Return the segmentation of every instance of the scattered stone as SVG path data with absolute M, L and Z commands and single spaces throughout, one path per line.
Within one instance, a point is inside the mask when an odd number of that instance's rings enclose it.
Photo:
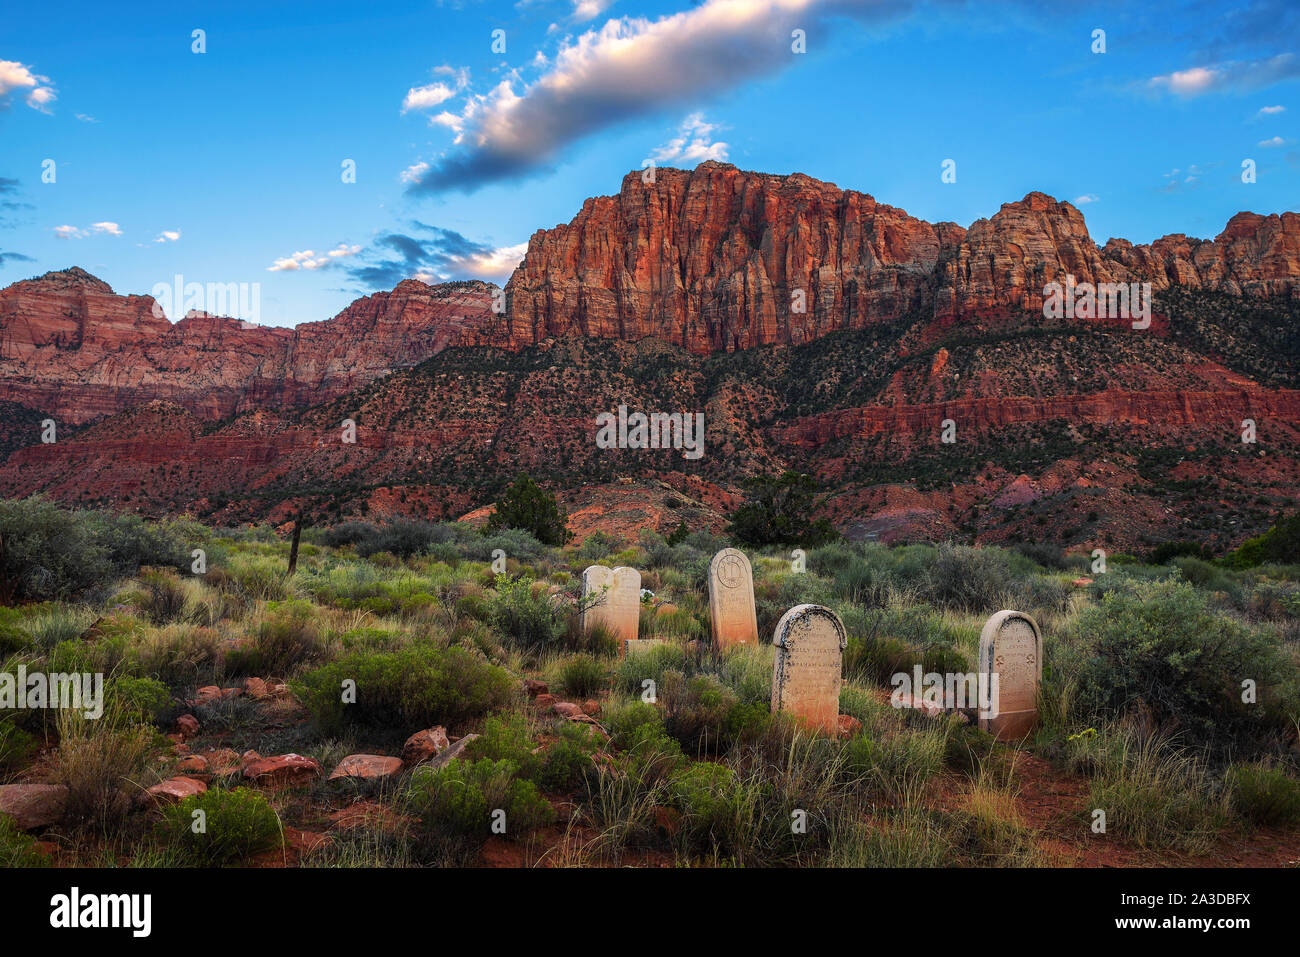
M 527 679 L 524 682 L 524 689 L 529 698 L 537 698 L 538 696 L 547 694 L 549 689 L 546 683 L 537 680 Z
M 586 714 L 593 717 L 599 715 L 601 711 L 601 706 L 595 699 L 587 699 L 582 705 L 582 711 Z
M 40 784 L 12 784 L 0 786 L 0 812 L 9 816 L 19 830 L 32 830 L 56 823 L 63 817 L 68 797 L 68 788 L 62 785 Z
M 202 755 L 193 754 L 185 756 L 176 766 L 176 770 L 184 774 L 207 774 L 209 771 L 209 762 Z
M 451 746 L 421 766 L 422 769 L 435 770 L 443 767 L 451 761 L 457 759 L 468 745 L 480 736 L 476 734 L 468 734 L 454 742 Z
M 241 770 L 241 757 L 231 749 L 224 748 L 205 752 L 202 756 L 206 761 L 211 772 L 220 776 L 229 775 Z
M 402 760 L 408 766 L 413 766 L 424 762 L 446 750 L 450 745 L 445 728 L 441 725 L 433 728 L 419 731 L 409 737 L 403 745 Z
M 263 758 L 244 764 L 243 777 L 259 784 L 268 784 L 274 786 L 304 784 L 322 773 L 321 765 L 313 759 L 293 753 L 283 755 Z
M 554 696 L 548 693 L 544 693 L 537 696 L 533 701 L 534 706 L 543 710 L 548 710 L 552 708 L 558 699 Z
M 1072 581 L 1072 585 L 1077 588 L 1084 588 L 1094 583 L 1094 579 L 1086 577 L 1081 577 Z
M 199 732 L 200 726 L 197 718 L 191 714 L 183 714 L 176 718 L 174 725 L 174 729 L 175 733 L 180 735 L 183 739 L 195 737 Z
M 367 754 L 355 754 L 344 758 L 329 776 L 328 780 L 335 780 L 340 778 L 375 779 L 388 777 L 399 772 L 402 767 L 402 759 L 395 757 Z
M 197 690 L 195 699 L 187 702 L 192 706 L 210 705 L 219 701 L 226 700 L 239 696 L 243 693 L 241 688 L 230 688 L 222 689 L 214 685 L 201 687 Z
M 840 738 L 850 739 L 857 736 L 862 730 L 862 722 L 850 715 L 840 714 L 838 720 L 838 733 Z
M 203 782 L 194 778 L 185 776 L 177 776 L 154 785 L 146 790 L 142 803 L 154 803 L 155 805 L 176 804 L 189 797 L 204 793 L 207 789 L 207 785 Z
M 272 696 L 272 692 L 266 681 L 260 678 L 254 677 L 250 677 L 245 680 L 243 687 L 243 693 L 255 700 L 263 700 Z

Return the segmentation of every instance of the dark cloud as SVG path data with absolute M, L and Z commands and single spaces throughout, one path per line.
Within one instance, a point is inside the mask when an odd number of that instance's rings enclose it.
M 348 268 L 348 274 L 369 291 L 392 288 L 399 282 L 419 275 L 438 280 L 465 276 L 467 263 L 477 257 L 481 259 L 491 256 L 494 250 L 491 245 L 475 242 L 455 231 L 415 221 L 410 225 L 419 232 L 415 235 L 393 232 L 379 236 L 364 257 L 369 261 Z

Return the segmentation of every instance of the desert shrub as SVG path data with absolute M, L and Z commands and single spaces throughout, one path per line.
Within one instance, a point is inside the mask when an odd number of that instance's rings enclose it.
M 734 690 L 713 674 L 697 674 L 687 677 L 678 671 L 665 671 L 657 694 L 663 709 L 665 731 L 680 743 L 687 754 L 720 753 L 738 742 L 760 737 L 767 731 L 771 718 L 768 707 L 752 702 L 742 701 Z
M 997 549 L 944 544 L 939 546 L 925 584 L 925 590 L 928 600 L 942 607 L 963 611 L 986 613 L 1003 605 L 1006 597 L 1013 589 L 1011 573 L 1005 553 Z
M 563 693 L 573 696 L 588 697 L 597 694 L 607 683 L 607 672 L 605 666 L 599 661 L 590 655 L 578 655 L 564 661 L 560 668 L 558 686 Z
M 587 535 L 578 549 L 578 558 L 588 562 L 594 562 L 605 558 L 622 547 L 622 540 L 618 537 L 598 530 Z
M 1231 574 L 1221 567 L 1199 558 L 1188 556 L 1173 558 L 1169 563 L 1178 568 L 1183 578 L 1195 585 L 1208 591 L 1223 592 L 1233 596 L 1240 592 L 1240 587 Z
M 665 644 L 653 647 L 647 650 L 620 660 L 617 666 L 615 680 L 617 687 L 629 693 L 642 694 L 644 680 L 653 680 L 658 687 L 662 687 L 665 673 L 669 671 L 684 671 L 687 667 L 687 655 L 683 648 L 674 644 Z
M 295 694 L 326 731 L 334 731 L 350 723 L 384 727 L 429 727 L 437 724 L 450 725 L 504 707 L 516 693 L 516 682 L 507 672 L 458 647 L 442 648 L 425 645 L 418 645 L 388 653 L 356 652 L 307 672 L 291 683 Z M 344 681 L 355 681 L 356 702 L 345 705 L 340 698 Z
M 905 730 L 879 739 L 860 734 L 844 745 L 844 759 L 840 774 L 850 781 L 865 785 L 871 793 L 897 802 L 904 801 L 941 770 L 945 756 L 945 737 L 931 732 Z
M 41 867 L 48 866 L 48 861 L 36 848 L 35 839 L 21 832 L 6 815 L 0 815 L 0 868 Z
M 995 753 L 996 742 L 993 736 L 973 725 L 954 721 L 948 729 L 944 745 L 944 762 L 950 768 L 972 777 L 977 776 Z
M 735 771 L 725 765 L 711 762 L 696 762 L 683 767 L 671 774 L 668 780 L 668 790 L 673 803 L 681 813 L 682 836 L 689 845 L 720 852 L 725 856 L 733 856 L 741 851 L 752 834 L 746 826 L 747 820 L 744 789 Z
M 205 531 L 186 523 L 145 523 L 139 516 L 102 512 L 69 510 L 41 497 L 0 501 L 0 532 L 6 545 L 0 570 L 0 603 L 73 598 L 102 590 L 116 578 L 134 573 L 143 564 L 180 568 L 189 566 L 188 550 Z
M 179 619 L 184 612 L 187 600 L 187 593 L 182 582 L 176 574 L 168 570 L 152 568 L 141 571 L 140 581 L 144 589 L 136 606 L 155 624 L 161 625 Z
M 398 517 L 379 525 L 370 522 L 358 521 L 345 522 L 326 530 L 321 537 L 322 543 L 331 547 L 352 546 L 359 556 L 367 558 L 383 553 L 402 558 L 406 558 L 427 553 L 434 544 L 448 544 L 454 535 L 443 525 L 420 520 Z
M 1265 731 L 1279 721 L 1288 702 L 1279 695 L 1294 695 L 1297 684 L 1296 666 L 1275 647 L 1265 632 L 1211 610 L 1203 594 L 1184 581 L 1137 582 L 1108 592 L 1100 603 L 1084 610 L 1076 620 L 1074 629 L 1083 657 L 1077 698 L 1083 722 L 1093 715 L 1111 715 L 1139 707 L 1149 709 L 1157 726 L 1184 729 L 1206 742 L 1220 742 Z M 1244 679 L 1256 681 L 1260 705 L 1243 704 L 1241 690 Z
M 1012 550 L 1043 568 L 1058 570 L 1065 570 L 1070 567 L 1064 552 L 1060 546 L 1045 542 L 1016 542 L 1011 545 Z
M 545 760 L 537 783 L 549 791 L 568 792 L 577 788 L 587 779 L 594 769 L 592 757 L 599 748 L 601 740 L 593 728 L 583 723 L 565 722 L 560 727 L 556 738 L 545 753 Z
M 22 767 L 35 752 L 37 748 L 37 741 L 32 735 L 20 728 L 14 719 L 7 715 L 0 718 L 0 781 L 9 773 Z
M 103 828 L 125 816 L 130 809 L 132 796 L 129 785 L 143 769 L 153 742 L 153 734 L 147 727 L 120 723 L 107 714 L 98 720 L 87 719 L 80 711 L 64 709 L 57 713 L 59 745 L 55 752 L 51 769 L 55 780 L 68 788 L 67 815 L 76 820 L 94 823 Z
M 104 687 L 105 710 L 129 724 L 152 723 L 171 706 L 172 694 L 164 683 L 156 679 L 120 675 L 108 680 Z
M 1237 567 L 1250 567 L 1270 563 L 1281 565 L 1292 565 L 1300 563 L 1300 513 L 1282 518 L 1269 531 L 1258 537 L 1248 540 L 1227 556 L 1228 562 Z
M 466 758 L 471 760 L 486 759 L 494 761 L 508 761 L 514 766 L 514 773 L 520 777 L 535 781 L 539 777 L 543 764 L 542 755 L 532 753 L 536 747 L 530 736 L 527 719 L 521 713 L 487 717 L 480 735 L 467 746 L 465 752 Z
M 1213 560 L 1213 552 L 1202 543 L 1193 541 L 1169 541 L 1158 544 L 1148 555 L 1146 561 L 1152 565 L 1163 565 L 1171 563 L 1173 559 L 1184 557 L 1190 557 L 1206 561 Z
M 1156 736 L 1141 737 L 1123 733 L 1099 736 L 1093 753 L 1097 769 L 1090 788 L 1090 807 L 1105 810 L 1107 833 L 1145 848 L 1170 848 L 1198 854 L 1207 851 L 1227 819 L 1221 801 L 1213 795 L 1202 760 Z
M 318 623 L 319 611 L 308 602 L 302 601 L 270 602 L 267 607 L 267 615 L 245 646 L 229 652 L 226 659 L 227 669 L 234 674 L 259 674 L 286 675 L 297 666 L 317 660 L 322 654 L 323 642 Z
M 1014 809 L 1014 798 L 1006 791 L 992 787 L 981 781 L 977 782 L 966 807 L 947 814 L 944 821 L 946 843 L 964 864 L 975 866 L 1028 866 L 1035 862 L 1037 855 L 1032 832 L 1017 819 Z
M 78 606 L 48 603 L 29 614 L 24 625 L 30 644 L 42 649 L 49 649 L 61 643 L 76 640 L 89 628 L 93 621 L 93 615 L 86 609 Z
M 746 501 L 732 513 L 727 531 L 739 542 L 754 546 L 777 545 L 796 545 L 811 549 L 839 538 L 839 534 L 826 518 L 813 519 L 812 514 L 816 506 L 816 484 L 810 476 L 786 470 L 781 476 L 756 476 L 745 481 Z
M 490 837 L 494 811 L 505 811 L 505 837 L 517 839 L 536 829 L 554 822 L 554 810 L 540 794 L 534 783 L 517 777 L 515 764 L 507 760 L 482 759 L 475 761 L 456 760 L 434 771 L 415 771 L 406 793 L 407 807 L 418 817 L 425 828 L 445 835 L 485 838 Z
M 562 504 L 554 494 L 548 492 L 526 475 L 521 472 L 497 502 L 486 528 L 490 533 L 505 528 L 521 529 L 530 533 L 543 544 L 562 547 L 572 535 L 567 528 L 567 518 Z
M 241 787 L 231 790 L 211 789 L 202 794 L 190 796 L 177 804 L 164 809 L 163 819 L 169 845 L 185 863 L 196 866 L 219 866 L 241 862 L 258 853 L 279 846 L 283 840 L 279 817 L 266 799 L 255 791 Z M 195 811 L 202 811 L 205 819 L 203 831 L 195 832 Z
M 1294 824 L 1300 821 L 1300 783 L 1280 769 L 1256 764 L 1237 763 L 1231 766 L 1225 774 L 1225 782 L 1233 808 L 1240 817 L 1251 824 L 1265 826 Z
M 558 643 L 566 632 L 566 615 L 559 603 L 543 590 L 535 589 L 533 579 L 526 576 L 514 579 L 501 575 L 496 578 L 495 590 L 489 601 L 489 612 L 491 624 L 506 637 L 524 648 L 536 650 Z

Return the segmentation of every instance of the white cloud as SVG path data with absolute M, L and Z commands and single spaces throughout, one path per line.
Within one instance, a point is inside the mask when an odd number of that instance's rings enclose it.
M 179 240 L 181 234 L 179 230 L 165 230 L 152 242 L 159 243 L 173 242 Z
M 520 177 L 550 165 L 567 145 L 613 125 L 676 107 L 735 87 L 745 81 L 796 65 L 800 59 L 791 52 L 791 29 L 811 29 L 836 16 L 879 17 L 897 12 L 906 5 L 877 0 L 705 0 L 697 6 L 653 20 L 642 17 L 611 18 L 601 27 L 562 41 L 549 70 L 517 91 L 513 74 L 485 93 L 467 95 L 451 150 L 434 162 L 420 181 L 408 187 L 414 192 L 477 188 L 489 182 Z
M 1256 116 L 1256 118 L 1280 114 L 1286 111 L 1285 106 L 1279 105 L 1261 107 Z
M 293 253 L 291 256 L 275 260 L 268 271 L 283 271 L 316 270 L 327 267 L 341 260 L 358 254 L 361 250 L 361 246 L 341 243 L 336 247 L 319 255 L 312 250 L 306 250 Z
M 24 98 L 27 105 L 41 112 L 50 113 L 49 105 L 58 97 L 49 78 L 32 72 L 31 68 L 17 61 L 0 60 L 0 107 L 7 106 L 9 94 L 13 91 L 27 91 Z
M 1257 145 L 1262 148 L 1276 148 L 1286 145 L 1287 141 L 1280 136 L 1275 136 L 1261 141 Z
M 457 69 L 447 66 L 442 66 L 432 71 L 436 74 L 452 75 L 455 79 L 453 84 L 441 81 L 409 89 L 402 103 L 401 112 L 406 113 L 413 110 L 425 110 L 439 105 L 454 97 L 468 85 L 469 73 L 467 69 Z
M 706 122 L 702 114 L 697 112 L 689 115 L 679 126 L 678 136 L 654 151 L 649 158 L 656 164 L 675 162 L 694 164 L 708 160 L 726 161 L 727 157 L 728 143 L 712 140 L 712 134 L 718 127 L 714 124 Z
M 1099 201 L 1099 197 L 1094 194 L 1085 194 L 1073 199 L 1073 205 L 1078 206 L 1094 203 Z
M 613 4 L 614 0 L 574 0 L 574 7 L 571 20 L 581 23 L 595 19 Z
M 399 175 L 399 179 L 405 183 L 411 183 L 418 182 L 429 168 L 429 164 L 423 161 L 419 161 L 402 171 Z
M 92 224 L 85 228 L 80 228 L 69 225 L 62 225 L 55 227 L 53 231 L 56 237 L 62 239 L 82 239 L 95 234 L 117 236 L 122 236 L 123 232 L 117 223 L 106 221 Z
M 1226 90 L 1264 87 L 1280 81 L 1300 76 L 1300 57 L 1292 53 L 1284 53 L 1265 59 L 1249 61 L 1235 61 L 1196 67 L 1151 78 L 1148 82 L 1149 87 L 1185 97 Z
M 513 246 L 495 248 L 489 252 L 450 257 L 449 261 L 455 268 L 455 273 L 486 279 L 507 279 L 522 260 L 527 250 L 528 243 L 524 242 Z

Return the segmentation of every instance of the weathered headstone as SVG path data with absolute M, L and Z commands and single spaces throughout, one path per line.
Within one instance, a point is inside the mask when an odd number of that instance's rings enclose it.
M 640 575 L 637 570 L 626 567 L 611 569 L 604 566 L 592 565 L 583 572 L 583 596 L 582 627 L 585 633 L 599 623 L 609 629 L 622 647 L 624 642 L 637 639 L 640 613 Z
M 708 576 L 710 617 L 714 642 L 720 650 L 740 645 L 757 645 L 758 637 L 751 563 L 744 553 L 734 548 L 724 548 L 715 555 L 710 563 Z
M 842 676 L 843 651 L 847 644 L 847 634 L 838 616 L 827 607 L 804 603 L 787 611 L 777 625 L 774 636 L 775 655 L 771 699 L 772 712 L 784 711 L 808 727 L 834 735 L 838 733 L 838 707 Z
M 1033 730 L 1038 720 L 1037 697 L 1042 671 L 1042 640 L 1037 624 L 1025 613 L 1005 609 L 990 617 L 981 631 L 979 650 L 979 666 L 982 680 L 987 683 L 991 693 L 994 675 L 997 680 L 997 693 L 993 701 L 995 716 L 980 715 L 979 727 L 1001 740 L 1019 740 Z

